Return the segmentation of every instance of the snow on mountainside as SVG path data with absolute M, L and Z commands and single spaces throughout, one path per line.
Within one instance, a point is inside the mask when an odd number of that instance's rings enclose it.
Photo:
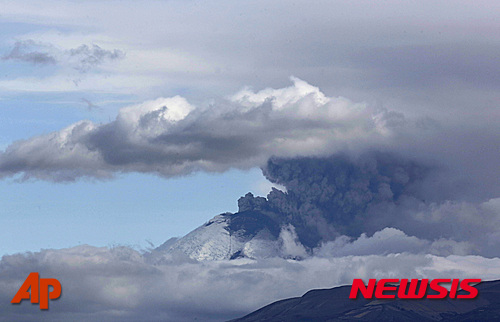
M 228 217 L 224 214 L 216 216 L 207 223 L 199 227 L 178 240 L 168 247 L 162 245 L 167 253 L 171 253 L 180 252 L 186 254 L 190 257 L 197 260 L 217 260 L 226 259 L 231 258 L 233 246 L 236 250 L 241 248 L 241 243 L 235 236 L 231 236 L 230 231 L 227 230 L 228 224 Z
M 246 227 L 238 227 L 234 229 L 235 223 L 240 217 L 246 220 L 254 214 L 233 214 L 227 213 L 216 216 L 205 224 L 199 227 L 181 238 L 174 240 L 170 240 L 156 249 L 159 251 L 169 254 L 181 253 L 186 255 L 193 259 L 200 261 L 207 260 L 215 260 L 232 259 L 240 257 L 261 258 L 276 256 L 280 255 L 280 247 L 283 234 L 288 234 L 282 231 L 281 235 L 275 236 L 270 232 L 268 227 L 262 226 L 252 231 Z M 259 218 L 254 218 L 256 222 Z

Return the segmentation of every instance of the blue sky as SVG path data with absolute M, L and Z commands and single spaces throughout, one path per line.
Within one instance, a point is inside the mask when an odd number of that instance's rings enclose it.
M 82 181 L 75 183 L 56 184 L 38 181 L 18 183 L 10 180 L 3 181 L 0 186 L 2 217 L 2 251 L 6 254 L 25 251 L 37 251 L 43 248 L 62 248 L 85 244 L 100 246 L 125 245 L 140 249 L 150 247 L 148 241 L 157 246 L 171 237 L 183 235 L 217 214 L 237 210 L 237 199 L 249 191 L 256 191 L 257 181 L 262 177 L 260 170 L 242 171 L 235 170 L 219 175 L 201 173 L 182 178 L 166 180 L 150 175 L 128 174 L 111 181 Z

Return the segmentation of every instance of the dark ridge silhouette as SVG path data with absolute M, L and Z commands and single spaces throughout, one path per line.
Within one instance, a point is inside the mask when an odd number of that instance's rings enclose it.
M 382 300 L 376 299 L 366 299 L 361 296 L 356 299 L 349 299 L 350 285 L 337 287 L 329 289 L 312 290 L 300 297 L 281 300 L 268 305 L 239 319 L 231 320 L 231 322 L 275 322 L 282 321 L 293 322 L 306 321 L 315 322 L 338 321 L 461 321 L 500 321 L 500 280 L 479 283 L 475 286 L 479 292 L 478 296 L 474 299 L 386 299 Z M 457 294 L 466 293 L 460 290 Z

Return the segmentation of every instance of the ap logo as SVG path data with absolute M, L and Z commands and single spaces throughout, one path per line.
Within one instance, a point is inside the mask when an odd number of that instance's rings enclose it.
M 56 279 L 52 278 L 39 278 L 39 273 L 35 272 L 31 272 L 26 279 L 14 297 L 11 301 L 11 303 L 19 304 L 23 299 L 31 299 L 31 303 L 39 303 L 40 309 L 47 310 L 48 308 L 49 299 L 53 300 L 59 298 L 61 294 L 61 286 L 60 282 Z M 52 286 L 53 290 L 49 292 L 49 286 Z

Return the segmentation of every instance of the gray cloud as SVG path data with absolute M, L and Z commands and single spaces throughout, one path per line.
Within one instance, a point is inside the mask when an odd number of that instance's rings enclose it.
M 119 49 L 107 50 L 95 44 L 89 45 L 83 44 L 79 47 L 66 50 L 57 48 L 51 44 L 38 42 L 30 39 L 16 42 L 13 49 L 7 55 L 3 56 L 2 60 L 14 60 L 43 65 L 45 64 L 58 65 L 64 67 L 68 66 L 82 73 L 85 73 L 98 66 L 110 61 L 119 60 L 125 58 L 125 53 Z
M 112 50 L 107 50 L 103 49 L 99 46 L 94 44 L 90 47 L 84 44 L 76 48 L 69 50 L 69 56 L 77 60 L 77 64 L 75 64 L 74 68 L 81 72 L 87 72 L 92 68 L 103 63 L 103 62 L 121 59 L 125 57 L 125 53 L 123 51 L 116 49 Z
M 1 320 L 39 320 L 41 314 L 38 307 L 24 301 L 20 305 L 11 305 L 10 300 L 30 272 L 40 272 L 41 278 L 56 278 L 61 282 L 63 290 L 61 298 L 50 302 L 50 311 L 42 313 L 46 319 L 81 321 L 89 320 L 122 321 L 146 320 L 151 321 L 191 321 L 196 318 L 206 321 L 220 321 L 243 315 L 277 299 L 301 295 L 312 288 L 322 288 L 351 283 L 353 278 L 385 278 L 389 277 L 422 278 L 436 278 L 440 277 L 496 279 L 500 277 L 499 258 L 488 259 L 477 256 L 451 256 L 445 257 L 404 252 L 380 255 L 381 250 L 373 245 L 371 249 L 361 245 L 366 237 L 360 237 L 350 249 L 347 244 L 343 244 L 344 255 L 332 258 L 316 256 L 307 258 L 302 261 L 293 261 L 276 258 L 261 260 L 247 260 L 197 262 L 180 257 L 164 256 L 157 254 L 146 256 L 127 247 L 103 248 L 80 246 L 73 248 L 3 256 L 0 262 L 2 277 L 0 281 L 0 308 L 2 312 Z M 385 249 L 413 250 L 423 242 L 394 231 L 382 231 L 385 236 Z M 363 256 L 350 256 L 364 247 Z M 401 239 L 410 240 L 401 245 Z
M 263 165 L 270 156 L 325 155 L 343 148 L 348 144 L 353 148 L 390 140 L 393 128 L 399 127 L 404 120 L 400 115 L 370 108 L 364 104 L 355 103 L 345 98 L 328 98 L 316 88 L 298 79 L 294 79 L 294 85 L 283 89 L 268 89 L 255 93 L 247 89 L 240 92 L 228 100 L 220 100 L 208 106 L 196 108 L 181 97 L 162 98 L 122 109 L 114 122 L 100 125 L 87 121 L 78 122 L 61 131 L 13 143 L 0 156 L 0 176 L 10 176 L 22 172 L 24 177 L 58 181 L 65 180 L 74 180 L 82 176 L 101 178 L 109 177 L 118 172 L 151 172 L 167 177 L 186 174 L 195 171 L 222 171 L 232 168 L 247 168 Z
M 17 41 L 14 46 L 10 53 L 2 57 L 3 60 L 15 60 L 27 62 L 40 65 L 49 64 L 57 64 L 57 59 L 48 52 L 37 51 L 35 48 L 40 48 L 39 44 L 32 40 L 26 40 L 24 41 Z

